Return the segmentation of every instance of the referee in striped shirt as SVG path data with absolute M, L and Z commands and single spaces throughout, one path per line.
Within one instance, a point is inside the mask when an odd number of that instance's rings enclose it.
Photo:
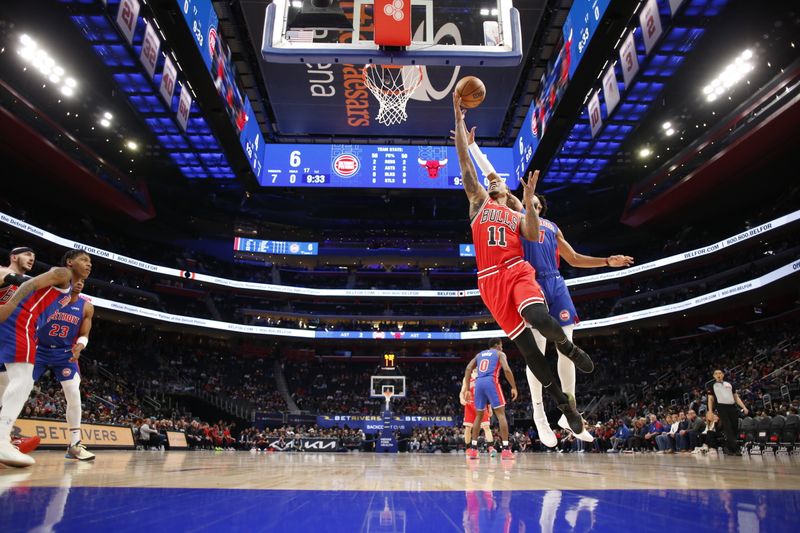
M 714 382 L 708 393 L 708 414 L 713 413 L 714 405 L 716 403 L 718 416 L 722 424 L 722 429 L 726 437 L 726 452 L 735 455 L 739 455 L 739 450 L 737 441 L 738 425 L 738 412 L 735 405 L 739 405 L 746 417 L 749 412 L 740 398 L 735 389 L 730 383 L 724 380 L 724 372 L 718 369 L 713 372 Z

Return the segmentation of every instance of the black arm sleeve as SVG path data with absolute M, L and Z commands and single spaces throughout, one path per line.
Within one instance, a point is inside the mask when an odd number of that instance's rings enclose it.
M 3 281 L 0 287 L 4 287 L 10 285 L 15 285 L 19 286 L 27 279 L 25 276 L 13 273 L 8 273 L 3 279 Z

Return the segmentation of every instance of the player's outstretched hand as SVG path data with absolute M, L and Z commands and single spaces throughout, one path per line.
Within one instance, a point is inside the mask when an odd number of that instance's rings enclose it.
M 455 91 L 453 93 L 454 115 L 456 124 L 463 120 L 465 116 L 465 112 L 462 108 L 462 99 L 460 95 Z
M 629 256 L 623 255 L 613 255 L 608 258 L 608 262 L 609 266 L 614 267 L 625 267 L 633 265 L 634 262 L 634 258 Z
M 512 402 L 516 400 L 518 396 L 518 392 L 516 388 L 512 388 L 511 391 Z
M 535 194 L 535 191 L 539 176 L 539 170 L 528 172 L 527 180 L 521 180 L 523 187 L 523 205 L 528 210 L 532 208 L 531 204 Z

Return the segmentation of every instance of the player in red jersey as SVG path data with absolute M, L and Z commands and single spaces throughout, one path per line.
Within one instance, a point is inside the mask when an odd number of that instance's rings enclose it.
M 505 184 L 496 173 L 490 173 L 488 193 L 480 183 L 468 150 L 468 135 L 459 95 L 454 92 L 455 138 L 464 189 L 470 204 L 469 210 L 478 271 L 478 288 L 482 299 L 498 324 L 517 346 L 531 371 L 555 399 L 559 408 L 566 417 L 572 430 L 580 434 L 584 429 L 582 418 L 576 409 L 574 396 L 564 394 L 536 343 L 528 324 L 542 333 L 544 337 L 556 343 L 557 348 L 569 358 L 580 372 L 591 372 L 594 366 L 588 355 L 570 341 L 556 320 L 549 315 L 543 294 L 535 279 L 533 267 L 525 261 L 520 236 L 534 240 L 539 232 L 538 214 L 531 206 L 539 171 L 529 173 L 527 184 L 523 181 L 523 202 L 527 209 L 525 216 L 505 205 L 509 193 Z
M 62 266 L 23 282 L 19 286 L 9 285 L 0 291 L 0 363 L 5 364 L 8 375 L 8 384 L 3 394 L 0 410 L 0 463 L 17 467 L 29 466 L 35 463 L 32 457 L 22 454 L 10 441 L 11 430 L 33 387 L 33 366 L 36 349 L 36 328 L 39 316 L 52 304 L 61 298 L 68 300 L 71 284 L 87 277 L 91 271 L 91 259 L 84 250 L 69 250 L 62 259 Z M 0 267 L 0 280 L 8 281 L 8 276 L 16 275 L 6 267 Z
M 7 268 L 12 272 L 4 279 L 0 279 L 0 297 L 11 298 L 12 292 L 28 278 L 27 273 L 31 271 L 35 262 L 35 251 L 31 248 L 26 246 L 14 247 L 9 254 L 9 264 Z M 28 454 L 35 450 L 41 442 L 40 437 L 36 436 L 29 437 L 17 436 L 12 440 L 12 444 L 16 447 L 23 453 Z M 2 405 L 2 397 L 8 384 L 8 376 L 4 365 L 0 362 L 0 405 Z

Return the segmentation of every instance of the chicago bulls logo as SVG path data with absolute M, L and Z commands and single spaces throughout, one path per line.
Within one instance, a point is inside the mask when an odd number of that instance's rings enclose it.
M 446 165 L 448 161 L 447 158 L 440 160 L 425 160 L 421 158 L 418 158 L 418 163 L 423 167 L 427 169 L 428 175 L 429 178 L 433 179 L 438 177 L 439 171 L 442 168 Z

